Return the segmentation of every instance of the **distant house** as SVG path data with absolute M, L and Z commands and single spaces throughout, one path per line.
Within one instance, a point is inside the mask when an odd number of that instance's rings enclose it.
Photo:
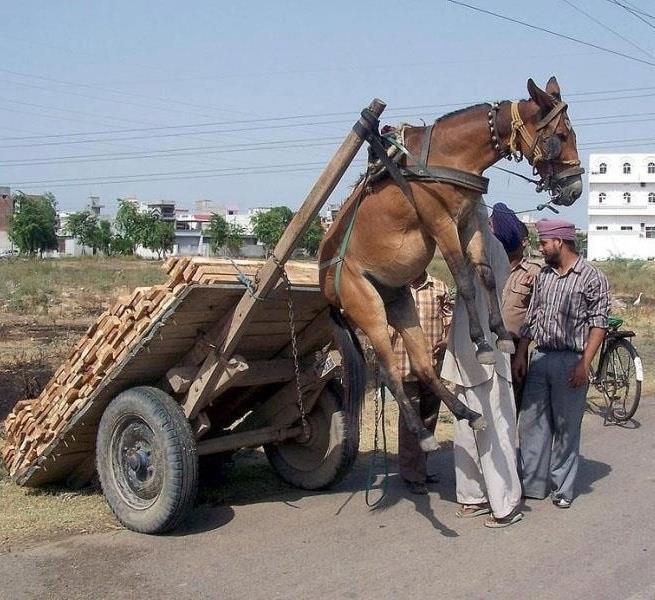
M 0 186 L 0 252 L 6 252 L 12 250 L 13 246 L 9 238 L 9 226 L 14 207 L 12 198 L 10 188 L 5 186 Z
M 592 260 L 601 260 L 620 257 L 624 258 L 647 259 L 655 257 L 655 154 L 634 153 L 628 154 L 611 153 L 606 154 L 590 154 L 589 160 L 588 227 L 588 258 Z

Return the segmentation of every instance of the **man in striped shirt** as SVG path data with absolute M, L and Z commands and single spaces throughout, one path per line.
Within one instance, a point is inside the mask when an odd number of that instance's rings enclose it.
M 519 437 L 523 490 L 525 497 L 543 499 L 550 493 L 555 507 L 570 508 L 574 495 L 574 484 L 578 465 L 581 424 L 586 402 L 589 367 L 606 333 L 609 302 L 609 286 L 606 277 L 576 253 L 574 225 L 563 220 L 542 220 L 536 224 L 539 240 L 539 249 L 547 264 L 536 277 L 533 295 L 523 327 L 513 371 L 514 377 L 520 381 L 525 378 L 523 401 L 519 418 Z M 536 345 L 527 369 L 528 344 L 533 340 Z
M 416 304 L 419 320 L 432 353 L 433 364 L 438 375 L 447 343 L 448 331 L 452 317 L 452 305 L 446 284 L 424 272 L 419 278 L 410 284 L 410 290 Z M 416 435 L 410 432 L 406 426 L 403 418 L 399 416 L 398 428 L 399 468 L 401 475 L 411 493 L 423 495 L 428 493 L 426 482 L 435 482 L 438 478 L 427 475 L 427 454 L 420 449 Z M 392 344 L 396 358 L 400 367 L 404 391 L 419 413 L 429 429 L 434 433 L 441 401 L 411 373 L 409 359 L 401 337 L 392 329 Z

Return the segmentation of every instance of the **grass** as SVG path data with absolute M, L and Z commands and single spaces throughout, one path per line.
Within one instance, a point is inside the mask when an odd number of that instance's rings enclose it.
M 109 259 L 88 257 L 79 259 L 48 260 L 0 259 L 0 423 L 17 400 L 36 395 L 89 324 L 120 295 L 138 287 L 163 282 L 165 277 L 159 263 L 134 259 Z M 97 488 L 90 488 L 79 493 L 53 486 L 35 490 L 20 488 L 9 482 L 0 463 L 0 553 L 76 533 L 104 531 L 119 527 Z M 655 393 L 654 378 L 647 376 L 655 361 L 655 264 L 649 262 L 608 261 L 597 265 L 608 275 L 614 295 L 626 299 L 629 308 L 622 313 L 627 327 L 637 332 L 635 343 L 642 356 L 647 377 L 644 387 L 644 395 Z M 259 450 L 244 450 L 236 456 L 234 465 L 217 478 L 207 477 L 199 496 L 200 503 L 217 504 L 239 504 L 289 495 L 291 488 L 277 479 Z M 397 404 L 389 401 L 386 412 L 386 423 L 389 453 L 397 453 Z M 373 448 L 373 402 L 368 401 L 364 413 L 361 449 L 365 454 Z M 434 259 L 429 271 L 452 286 L 453 281 L 443 259 Z M 452 439 L 452 418 L 443 412 L 437 436 L 440 441 Z M 633 309 L 630 302 L 643 291 L 642 306 Z

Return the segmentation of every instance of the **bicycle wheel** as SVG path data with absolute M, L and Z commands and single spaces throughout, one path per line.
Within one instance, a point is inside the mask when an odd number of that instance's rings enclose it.
M 643 371 L 640 359 L 636 350 L 628 340 L 621 338 L 612 343 L 605 354 L 601 368 L 601 379 L 608 402 L 609 417 L 618 422 L 625 422 L 633 417 L 638 407 L 641 393 L 641 382 L 643 378 Z

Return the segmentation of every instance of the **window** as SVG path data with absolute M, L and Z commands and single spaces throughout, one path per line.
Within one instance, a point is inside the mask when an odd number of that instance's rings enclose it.
M 655 162 L 649 162 L 648 165 L 648 174 L 655 174 Z
M 646 226 L 645 231 L 645 237 L 648 238 L 655 238 L 655 226 Z
M 607 172 L 607 167 L 606 163 L 600 163 L 599 168 L 599 173 L 602 174 L 606 174 Z
M 623 195 L 624 202 L 627 204 L 630 204 L 631 200 L 631 195 L 629 192 L 625 192 Z
M 631 174 L 631 166 L 629 162 L 627 162 L 623 164 L 623 173 L 626 174 Z
M 606 193 L 602 192 L 598 194 L 598 200 L 599 204 L 603 203 L 606 199 Z
M 621 231 L 632 231 L 633 229 L 633 227 L 631 226 L 622 226 L 620 227 Z
M 597 227 L 596 225 L 596 230 L 599 231 L 606 231 L 608 230 L 608 226 L 602 226 L 598 225 Z
M 650 192 L 648 195 L 648 203 L 651 204 L 655 204 L 655 192 Z

